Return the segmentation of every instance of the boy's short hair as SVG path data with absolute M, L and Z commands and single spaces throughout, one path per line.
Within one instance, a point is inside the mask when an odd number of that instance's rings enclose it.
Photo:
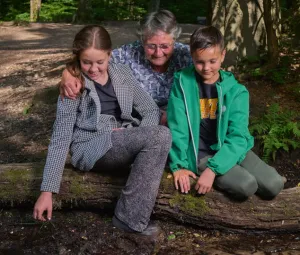
M 216 46 L 219 46 L 222 52 L 224 49 L 224 39 L 222 34 L 219 29 L 213 26 L 209 26 L 207 27 L 201 27 L 195 30 L 190 39 L 190 50 L 193 54 L 196 50 L 200 49 L 204 49 Z

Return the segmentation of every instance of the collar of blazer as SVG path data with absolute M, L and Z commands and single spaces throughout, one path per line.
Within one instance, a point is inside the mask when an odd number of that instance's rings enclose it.
M 131 87 L 133 82 L 132 77 L 131 71 L 129 67 L 122 64 L 118 64 L 110 63 L 108 69 L 109 76 L 111 80 L 114 89 L 120 106 L 121 112 L 121 118 L 126 119 L 131 119 L 132 108 L 133 104 L 133 95 Z M 85 89 L 89 90 L 89 94 L 94 100 L 96 104 L 97 111 L 101 112 L 101 107 L 99 99 L 95 87 L 94 82 L 85 76 Z

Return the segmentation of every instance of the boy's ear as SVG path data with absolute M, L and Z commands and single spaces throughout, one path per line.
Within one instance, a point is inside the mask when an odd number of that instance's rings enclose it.
M 222 63 L 224 61 L 226 53 L 226 50 L 224 49 L 221 54 L 222 56 Z

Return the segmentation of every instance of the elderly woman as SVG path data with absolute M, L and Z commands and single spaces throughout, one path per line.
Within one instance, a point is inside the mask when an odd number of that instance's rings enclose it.
M 162 10 L 149 14 L 142 23 L 139 30 L 140 40 L 124 45 L 119 48 L 112 51 L 112 61 L 116 63 L 120 63 L 128 65 L 142 88 L 151 95 L 160 108 L 166 106 L 171 86 L 173 82 L 173 76 L 175 72 L 185 67 L 189 66 L 192 62 L 189 51 L 189 46 L 176 42 L 181 32 L 181 28 L 178 27 L 175 16 L 169 10 Z M 82 86 L 79 81 L 75 78 L 66 70 L 64 70 L 61 84 L 61 93 L 70 98 L 75 98 Z

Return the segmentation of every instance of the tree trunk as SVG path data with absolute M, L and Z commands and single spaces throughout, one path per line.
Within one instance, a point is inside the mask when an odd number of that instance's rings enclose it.
M 276 35 L 280 36 L 281 25 L 279 0 L 252 0 L 247 1 L 243 0 L 212 0 L 211 3 L 212 12 L 211 19 L 211 24 L 220 29 L 224 36 L 227 54 L 225 60 L 224 65 L 233 69 L 241 58 L 259 56 L 258 48 L 267 48 L 271 57 L 270 62 L 276 65 L 278 61 L 278 39 Z M 272 5 L 269 3 L 272 1 Z
M 41 7 L 41 0 L 30 0 L 30 21 L 33 22 L 37 22 L 39 19 L 39 15 Z
M 251 197 L 247 201 L 241 202 L 231 200 L 220 192 L 214 191 L 204 196 L 198 197 L 195 195 L 183 195 L 174 190 L 173 181 L 166 173 L 162 180 L 154 211 L 156 216 L 166 219 L 172 219 L 206 228 L 234 230 L 239 232 L 248 231 L 297 231 L 300 227 L 300 205 L 299 201 L 300 191 L 300 187 L 284 190 L 274 199 L 270 201 L 262 200 L 255 196 Z M 84 173 L 73 170 L 70 166 L 66 166 L 61 186 L 60 194 L 54 196 L 54 208 L 58 209 L 63 208 L 95 208 L 112 209 L 116 202 L 122 187 L 125 183 L 126 177 L 118 177 L 105 174 L 101 174 L 90 172 Z M 30 206 L 32 207 L 39 194 L 39 189 L 41 182 L 43 165 L 36 164 L 22 164 L 0 165 L 0 207 L 11 207 Z
M 266 30 L 267 39 L 267 43 L 269 62 L 269 67 L 274 67 L 278 65 L 279 59 L 279 54 L 278 39 L 276 33 L 276 29 L 274 28 L 275 22 L 272 16 L 274 17 L 274 15 L 272 15 L 272 10 L 279 10 L 276 7 L 277 0 L 264 0 L 263 2 L 264 14 L 264 16 L 263 14 Z M 280 17 L 276 17 L 279 19 L 280 21 Z
M 90 0 L 79 0 L 78 2 L 78 6 L 76 14 L 76 18 L 75 20 L 80 23 L 82 23 L 88 20 L 89 19 L 90 11 L 90 4 L 91 4 Z M 101 4 L 103 4 L 102 2 L 101 0 Z
M 160 0 L 151 0 L 149 1 L 148 12 L 151 12 L 158 11 L 160 6 Z

